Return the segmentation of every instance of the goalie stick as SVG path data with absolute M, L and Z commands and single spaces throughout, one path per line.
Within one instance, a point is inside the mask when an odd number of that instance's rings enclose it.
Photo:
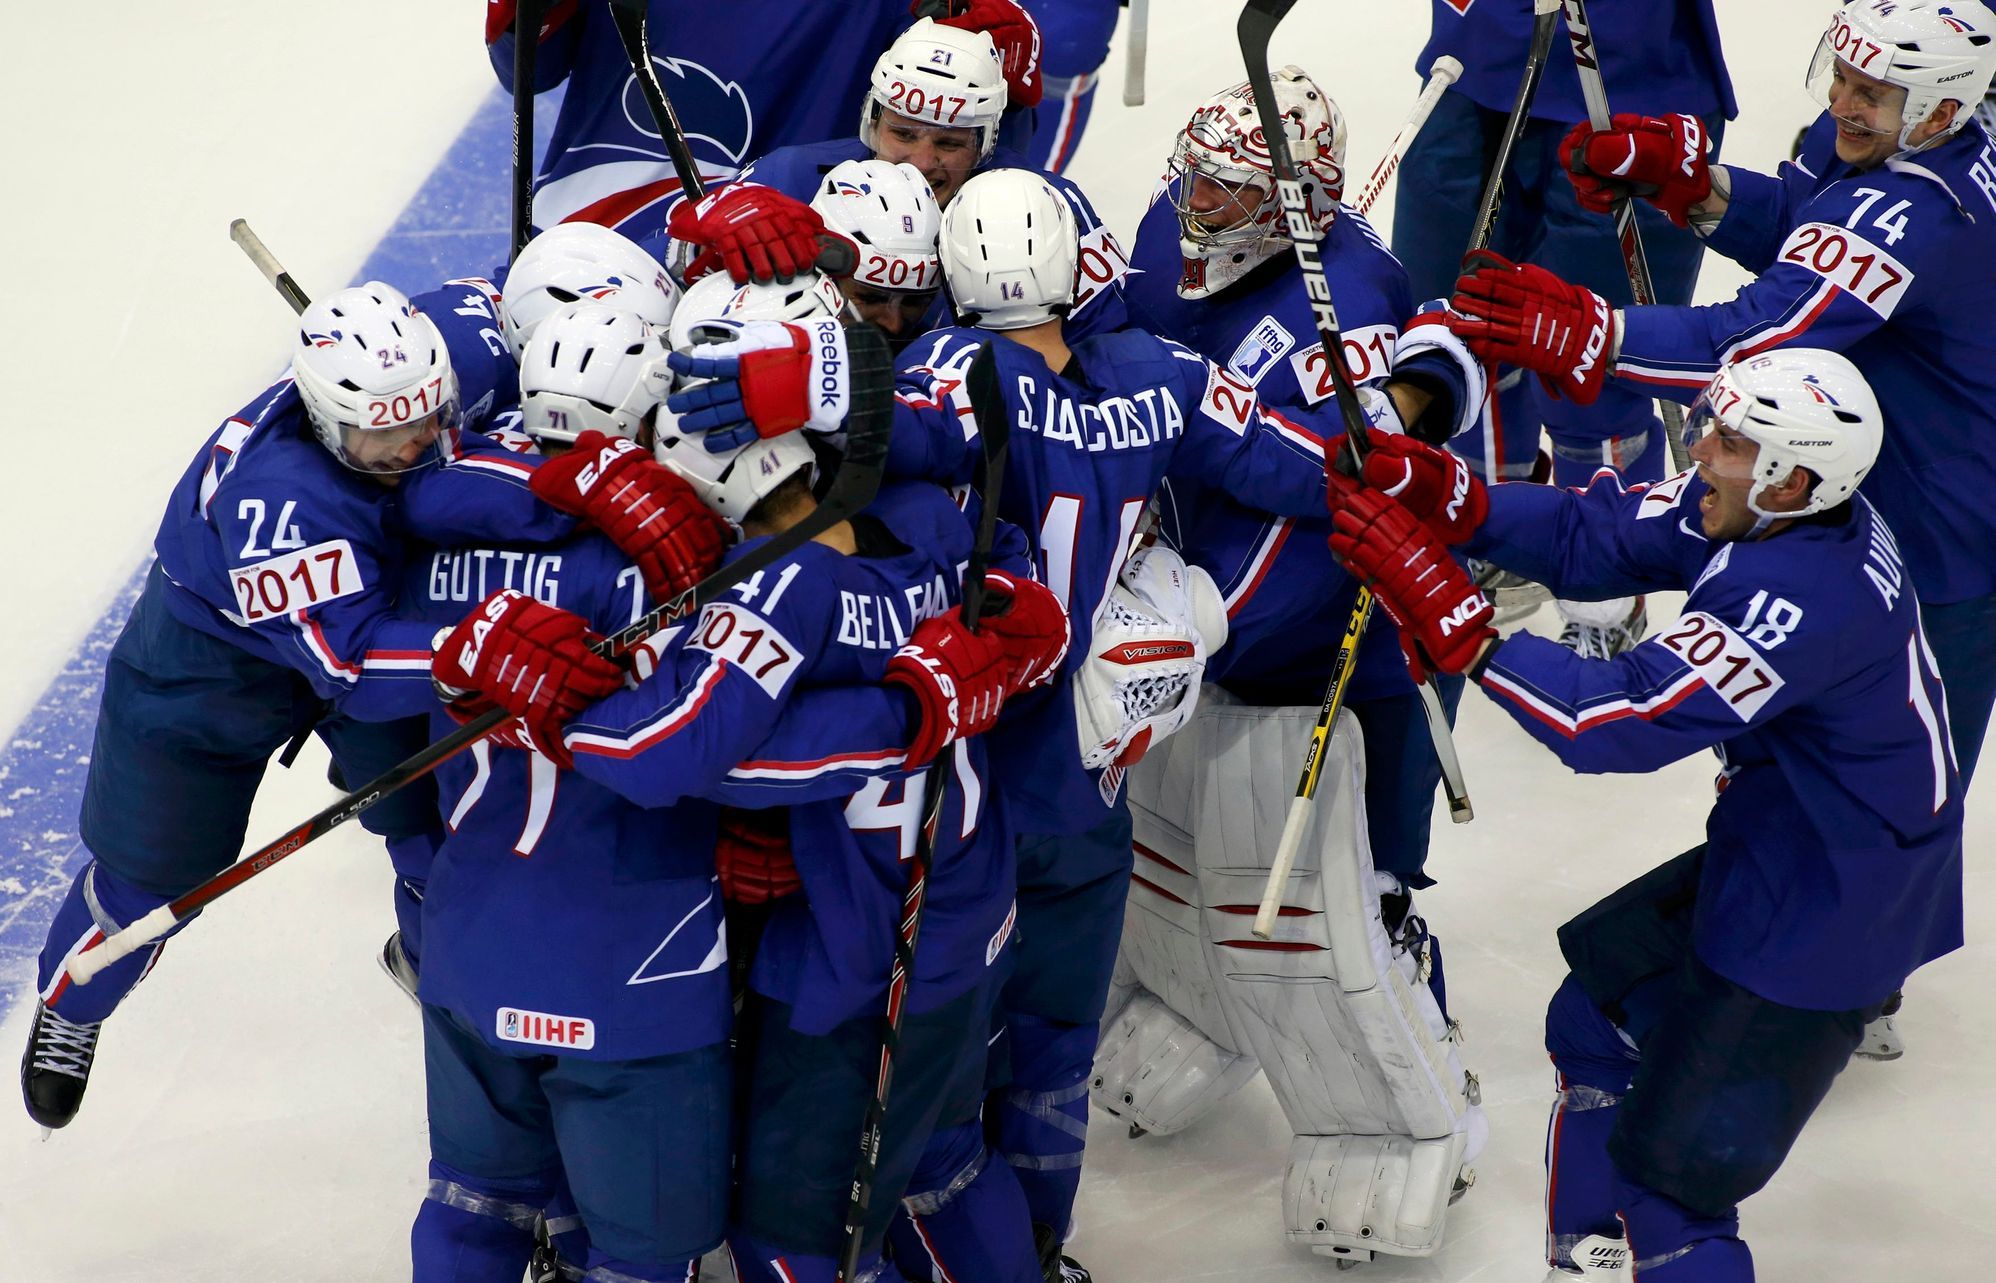
M 865 1219 L 876 1175 L 890 1088 L 900 1044 L 901 1023 L 912 975 L 935 843 L 949 781 L 954 771 L 960 743 L 952 743 L 927 769 L 922 782 L 923 812 L 903 901 L 891 967 L 875 1091 L 864 1116 L 845 1222 L 845 1236 L 836 1283 L 854 1283 L 863 1243 Z M 985 583 L 1008 455 L 1009 427 L 996 375 L 994 346 L 987 341 L 972 361 L 965 378 L 981 445 L 980 511 L 972 550 L 965 573 L 961 609 L 966 624 L 974 633 L 984 611 Z
M 1344 359 L 1341 334 L 1322 263 L 1319 233 L 1312 222 L 1285 129 L 1263 124 L 1288 231 L 1311 302 L 1316 328 L 1330 366 L 1347 441 L 1356 458 L 1363 459 L 1367 430 Z M 1373 612 L 1374 597 L 1362 582 L 1338 650 L 1253 928 L 1258 939 L 1271 939 L 1282 899 L 1312 807 L 1333 724 L 1343 704 L 1359 645 Z M 1252 94 L 1265 123 L 1280 118 L 1268 65 L 1268 47 L 1274 30 L 1296 0 L 1249 0 L 1237 23 L 1237 34 Z M 1440 763 L 1452 819 L 1459 824 L 1473 818 L 1448 725 L 1431 679 L 1419 687 Z M 1325 468 L 1334 466 L 1331 454 L 1326 452 Z
M 1612 117 L 1584 0 L 1562 0 L 1568 32 L 1590 125 L 1596 132 L 1612 128 Z M 1618 243 L 1635 305 L 1647 305 L 1656 302 L 1653 282 L 1631 196 L 1626 190 L 1613 201 L 1612 214 Z M 1674 474 L 1690 467 L 1682 408 L 1671 400 L 1658 399 Z
M 846 453 L 823 500 L 804 520 L 718 570 L 626 628 L 591 647 L 606 659 L 621 660 L 652 634 L 705 605 L 713 597 L 868 506 L 877 491 L 884 469 L 893 416 L 893 362 L 884 337 L 871 326 L 846 332 L 852 367 L 853 410 L 849 417 Z M 73 957 L 66 968 L 75 983 L 86 984 L 106 967 L 164 935 L 183 920 L 423 776 L 509 721 L 503 709 L 492 709 L 347 794 L 279 837 L 197 886 Z M 237 225 L 264 255 L 258 265 L 285 275 L 239 219 Z

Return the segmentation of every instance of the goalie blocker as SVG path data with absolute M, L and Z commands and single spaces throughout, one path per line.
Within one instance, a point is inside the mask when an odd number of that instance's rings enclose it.
M 1282 1196 L 1286 1237 L 1319 1253 L 1357 1263 L 1377 1253 L 1425 1257 L 1439 1248 L 1448 1206 L 1487 1132 L 1474 1079 L 1462 1066 L 1452 1029 L 1429 985 L 1424 932 L 1411 915 L 1389 933 L 1366 837 L 1363 747 L 1355 720 L 1341 715 L 1328 743 L 1325 776 L 1273 941 L 1256 941 L 1248 930 L 1283 825 L 1285 797 L 1252 788 L 1254 780 L 1283 777 L 1301 753 L 1315 709 L 1248 706 L 1209 686 L 1191 723 L 1129 774 L 1137 860 L 1117 977 L 1091 1083 L 1094 1104 L 1148 1131 L 1178 1131 L 1264 1068 L 1293 1132 Z

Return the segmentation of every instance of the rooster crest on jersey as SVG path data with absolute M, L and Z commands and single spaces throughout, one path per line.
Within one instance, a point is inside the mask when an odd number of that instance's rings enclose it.
M 1179 223 L 1184 272 L 1177 290 L 1182 298 L 1202 298 L 1224 289 L 1277 254 L 1288 253 L 1289 240 L 1274 189 L 1272 160 L 1252 93 L 1245 81 L 1215 95 L 1195 110 L 1175 145 L 1168 174 Z M 1343 191 L 1346 136 L 1345 120 L 1333 100 L 1302 70 L 1292 64 L 1274 72 L 1272 78 L 1291 154 L 1297 164 L 1311 216 L 1320 230 L 1328 229 Z
M 699 129 L 688 129 L 686 139 L 708 142 L 737 165 L 750 155 L 754 136 L 754 111 L 744 89 L 736 82 L 724 80 L 707 67 L 694 61 L 653 55 L 651 62 L 680 120 L 699 123 Z M 661 137 L 634 73 L 627 77 L 621 99 L 622 110 L 629 124 L 641 134 L 654 139 Z

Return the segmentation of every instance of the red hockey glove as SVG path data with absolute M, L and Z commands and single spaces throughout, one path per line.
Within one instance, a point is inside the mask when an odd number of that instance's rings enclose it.
M 972 31 L 986 31 L 992 38 L 999 54 L 1008 90 L 1008 108 L 1036 107 L 1042 99 L 1044 86 L 1040 71 L 1041 39 L 1039 28 L 1030 14 L 1014 0 L 917 0 L 909 6 L 912 17 L 931 17 L 941 25 Z
M 1537 373 L 1548 389 L 1580 405 L 1592 404 L 1611 372 L 1616 322 L 1614 310 L 1601 295 L 1564 281 L 1548 270 L 1531 264 L 1517 264 L 1485 250 L 1466 256 L 1446 324 L 1481 358 L 1517 365 Z
M 583 518 L 605 534 L 636 562 L 654 598 L 665 601 L 696 584 L 718 565 L 730 536 L 725 522 L 703 504 L 691 486 L 632 441 L 591 431 L 580 434 L 571 450 L 538 466 L 530 482 L 533 493 L 550 507 Z
M 1488 495 L 1485 483 L 1460 456 L 1408 436 L 1371 430 L 1368 434 L 1369 451 L 1356 479 L 1359 484 L 1387 495 L 1423 522 L 1446 544 L 1460 544 L 1469 538 L 1488 516 Z M 1333 475 L 1332 510 L 1338 506 L 1337 482 L 1349 483 L 1349 452 L 1339 461 L 1346 470 Z
M 487 0 L 485 24 L 485 43 L 489 46 L 514 29 L 517 13 L 517 0 Z M 555 0 L 543 9 L 539 39 L 544 42 L 572 17 L 577 7 L 578 0 Z
M 907 689 L 918 704 L 919 720 L 906 758 L 910 769 L 925 768 L 948 743 L 988 730 L 996 721 L 1019 663 L 1000 637 L 989 631 L 972 633 L 964 626 L 959 608 L 923 621 L 890 661 L 884 679 L 887 684 Z
M 703 248 L 685 270 L 688 283 L 724 266 L 736 284 L 769 280 L 788 281 L 812 269 L 820 253 L 818 238 L 825 229 L 822 217 L 810 206 L 772 188 L 754 183 L 736 183 L 712 192 L 696 202 L 685 200 L 674 207 L 668 221 L 668 233 L 676 240 Z
M 787 807 L 753 811 L 724 806 L 720 813 L 716 854 L 718 874 L 724 899 L 739 904 L 756 905 L 800 891 L 802 884 L 795 865 L 790 841 L 790 814 Z
M 1485 642 L 1496 638 L 1490 603 L 1429 530 L 1408 511 L 1378 491 L 1362 488 L 1341 477 L 1342 487 L 1334 482 L 1333 527 L 1328 543 L 1335 556 L 1372 588 L 1380 604 L 1402 629 L 1402 641 L 1417 676 L 1422 667 L 1448 673 L 1462 673 L 1473 663 Z
M 1609 213 L 1615 200 L 1624 194 L 1646 198 L 1681 228 L 1687 226 L 1690 207 L 1702 203 L 1712 192 L 1708 160 L 1710 139 L 1702 120 L 1687 114 L 1653 117 L 1625 113 L 1612 116 L 1612 128 L 1597 132 L 1584 122 L 1573 127 L 1559 146 L 1560 160 L 1573 184 L 1582 207 L 1598 213 Z
M 512 589 L 493 593 L 446 636 L 433 655 L 432 677 L 446 697 L 480 696 L 522 720 L 534 746 L 564 768 L 572 764 L 561 743 L 561 727 L 583 709 L 623 687 L 623 675 L 616 665 L 590 651 L 589 646 L 599 639 L 579 616 L 544 604 Z
M 1042 685 L 1056 674 L 1069 649 L 1071 634 L 1068 617 L 1058 598 L 1042 583 L 993 569 L 985 577 L 987 597 L 979 627 L 1002 644 L 1013 663 L 1007 685 L 1007 696 Z

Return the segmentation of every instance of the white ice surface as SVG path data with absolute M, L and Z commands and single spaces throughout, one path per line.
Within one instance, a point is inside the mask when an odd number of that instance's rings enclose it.
M 474 6 L 361 0 L 335 5 L 215 0 L 199 7 L 114 4 L 28 7 L 14 17 L 0 99 L 15 187 L 0 216 L 9 263 L 0 327 L 10 465 L 0 476 L 1 728 L 14 725 L 145 553 L 165 494 L 196 442 L 282 364 L 285 311 L 225 238 L 228 218 L 247 214 L 308 287 L 349 277 L 488 88 Z M 366 834 L 345 829 L 211 911 L 177 943 L 108 1028 L 86 1111 L 46 1144 L 24 1117 L 0 1102 L 0 1283 L 394 1279 L 407 1276 L 406 1238 L 425 1164 L 420 1043 L 414 1011 L 371 961 L 391 922 L 386 859 Z M 1701 759 L 1646 778 L 1574 778 L 1473 692 L 1457 735 L 1479 815 L 1468 828 L 1439 823 L 1423 910 L 1446 940 L 1451 1007 L 1465 1020 L 1493 1129 L 1476 1189 L 1454 1210 L 1438 1257 L 1364 1266 L 1370 1278 L 1489 1283 L 1538 1281 L 1540 1156 L 1550 1076 L 1540 1041 L 1544 1003 L 1561 975 L 1553 927 L 1599 894 L 1698 840 L 1712 766 Z M 1992 1095 L 1988 844 L 1996 819 L 1986 784 L 1969 809 L 1969 947 L 1922 972 L 1909 985 L 1903 1061 L 1853 1064 L 1744 1222 L 1765 1281 L 1980 1278 L 1996 1255 Z M 1281 1244 L 1278 1199 L 1287 1131 L 1259 1083 L 1184 1135 L 1131 1142 L 1112 1124 L 1093 1128 L 1074 1250 L 1103 1282 L 1328 1279 L 1331 1265 Z M 1230 6 L 1155 0 L 1148 107 L 1122 109 L 1120 39 L 1074 175 L 1128 236 L 1184 113 L 1202 95 L 1239 78 Z M 1351 173 L 1362 180 L 1415 94 L 1410 62 L 1425 33 L 1427 6 L 1311 0 L 1283 26 L 1274 59 L 1302 61 L 1332 89 L 1351 121 Z M 1769 168 L 1812 112 L 1799 86 L 1826 4 L 1727 0 L 1719 7 L 1744 114 L 1725 144 L 1729 160 Z M 325 801 L 317 749 L 266 785 L 250 833 L 261 841 Z M 1741 276 L 1712 261 L 1701 294 L 1728 294 Z M 0 1023 L 0 1050 L 20 1046 L 26 1012 Z

